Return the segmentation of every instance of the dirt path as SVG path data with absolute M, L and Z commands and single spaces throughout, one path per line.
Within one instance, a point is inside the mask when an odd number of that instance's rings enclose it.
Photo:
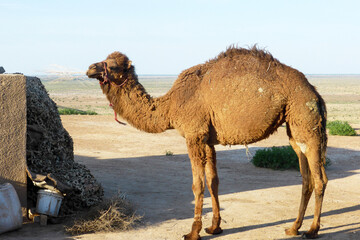
M 125 232 L 101 234 L 90 234 L 73 237 L 64 234 L 61 224 L 42 227 L 32 224 L 28 224 L 18 231 L 0 235 L 0 239 L 129 239 L 134 240 L 139 239 L 181 239 L 182 235 L 190 231 L 193 214 L 193 197 L 191 189 L 191 171 L 184 140 L 174 130 L 159 134 L 151 134 L 143 133 L 129 126 L 122 126 L 113 121 L 112 116 L 62 116 L 64 126 L 73 138 L 75 145 L 75 160 L 87 165 L 104 187 L 106 196 L 110 196 L 119 191 L 126 193 L 127 197 L 135 204 L 140 214 L 144 215 L 144 225 L 134 230 Z M 224 231 L 221 235 L 211 236 L 202 231 L 202 239 L 289 239 L 284 233 L 285 228 L 290 227 L 296 216 L 301 195 L 301 177 L 298 171 L 278 171 L 256 168 L 250 163 L 244 147 L 240 146 L 225 147 L 219 145 L 217 152 L 220 186 L 219 190 L 222 219 L 222 227 Z M 322 239 L 360 239 L 360 136 L 355 137 L 329 137 L 328 157 L 332 160 L 332 164 L 327 170 L 329 181 L 325 196 L 320 234 Z M 284 128 L 280 128 L 277 134 L 262 142 L 249 146 L 252 154 L 260 147 L 289 145 Z M 203 226 L 206 227 L 211 224 L 211 204 L 208 192 L 205 193 Z M 312 197 L 301 232 L 307 230 L 311 226 L 314 204 Z M 165 156 L 165 151 L 171 151 L 174 156 Z

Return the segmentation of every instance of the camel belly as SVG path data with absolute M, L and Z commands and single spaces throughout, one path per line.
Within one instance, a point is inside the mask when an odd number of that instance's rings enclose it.
M 235 116 L 234 115 L 228 116 L 224 115 L 220 116 L 217 114 L 210 118 L 210 125 L 198 125 L 195 129 L 200 131 L 194 131 L 193 126 L 181 125 L 175 127 L 181 136 L 186 137 L 198 132 L 203 133 L 208 133 L 208 143 L 214 145 L 218 144 L 227 145 L 244 145 L 256 142 L 266 138 L 274 132 L 284 121 L 284 117 L 280 112 L 271 118 L 258 119 Z
M 268 95 L 259 95 L 247 101 L 243 98 L 238 99 L 234 98 L 215 104 L 209 105 L 211 116 L 211 123 L 213 127 L 213 131 L 216 136 L 217 141 L 221 144 L 229 144 L 233 145 L 238 144 L 249 144 L 266 138 L 271 134 L 284 122 L 285 104 L 283 99 L 279 97 L 277 98 L 270 94 Z
M 266 121 L 260 121 L 256 120 L 250 121 L 228 121 L 223 123 L 220 121 L 214 123 L 214 136 L 210 137 L 217 140 L 214 142 L 224 145 L 244 145 L 256 142 L 266 138 L 272 134 L 284 121 L 284 118 L 279 114 L 278 117 L 274 119 L 274 123 Z M 232 126 L 228 126 L 230 122 Z

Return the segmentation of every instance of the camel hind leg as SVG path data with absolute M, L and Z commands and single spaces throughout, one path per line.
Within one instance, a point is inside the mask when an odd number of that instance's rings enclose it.
M 303 234 L 308 238 L 317 238 L 320 225 L 320 218 L 323 199 L 326 186 L 328 180 L 325 172 L 324 165 L 325 150 L 325 147 L 323 143 L 324 139 L 320 139 L 325 136 L 313 136 L 305 143 L 297 142 L 291 133 L 289 126 L 288 127 L 288 134 L 290 138 L 290 143 L 297 155 L 299 159 L 300 171 L 302 175 L 303 179 L 301 203 L 300 204 L 298 216 L 291 228 L 286 230 L 286 234 L 291 235 L 298 235 L 298 230 L 302 224 L 307 206 L 313 190 L 315 190 L 315 208 L 314 219 L 309 231 Z
M 214 146 L 206 145 L 206 161 L 205 170 L 207 186 L 211 196 L 212 202 L 213 215 L 212 222 L 212 226 L 204 230 L 209 234 L 218 234 L 222 233 L 222 229 L 220 227 L 220 222 L 221 222 L 219 202 L 218 195 L 218 191 L 219 179 L 217 174 L 216 161 L 216 154 Z
M 298 235 L 298 230 L 301 226 L 304 218 L 305 213 L 308 203 L 313 191 L 314 186 L 313 185 L 311 174 L 307 160 L 306 156 L 305 155 L 301 150 L 301 148 L 297 145 L 295 140 L 291 137 L 290 138 L 290 143 L 297 155 L 299 160 L 300 171 L 302 176 L 302 192 L 301 199 L 298 216 L 294 222 L 292 227 L 286 230 L 286 234 L 289 235 Z
M 308 159 L 309 166 L 313 180 L 314 184 L 315 196 L 315 209 L 313 222 L 310 228 L 311 229 L 304 234 L 308 238 L 315 238 L 318 236 L 318 232 L 320 227 L 320 218 L 323 200 L 326 186 L 328 180 L 325 172 L 323 160 L 321 158 L 321 150 L 315 148 L 309 147 L 309 149 L 305 154 Z

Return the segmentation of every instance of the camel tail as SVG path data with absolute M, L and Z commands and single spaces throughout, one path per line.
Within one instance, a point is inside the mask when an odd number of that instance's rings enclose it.
M 320 134 L 321 140 L 320 147 L 321 145 L 321 159 L 324 165 L 326 164 L 326 157 L 327 139 L 326 126 L 327 116 L 327 112 L 325 102 L 321 97 L 320 95 L 319 97 L 319 111 L 321 118 Z

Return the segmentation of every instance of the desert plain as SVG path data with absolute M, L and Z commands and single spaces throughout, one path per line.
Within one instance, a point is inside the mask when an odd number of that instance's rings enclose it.
M 143 216 L 143 220 L 135 229 L 123 232 L 97 233 L 74 236 L 68 235 L 64 230 L 62 224 L 56 224 L 43 227 L 36 224 L 26 224 L 19 230 L 1 235 L 0 239 L 83 239 L 98 240 L 102 239 L 161 240 L 179 239 L 190 230 L 193 217 L 193 202 L 191 168 L 184 139 L 174 130 L 158 134 L 151 134 L 138 131 L 129 125 L 123 126 L 114 121 L 113 113 L 109 106 L 96 81 L 87 79 L 83 76 L 76 77 L 64 76 L 39 76 L 48 91 L 51 98 L 61 107 L 95 111 L 100 115 L 62 115 L 61 119 L 65 128 L 73 138 L 75 160 L 87 166 L 102 185 L 105 192 L 105 198 L 121 192 L 134 204 L 138 214 Z M 296 218 L 300 201 L 302 177 L 296 170 L 278 171 L 255 167 L 249 162 L 257 149 L 268 147 L 289 145 L 285 127 L 280 127 L 278 131 L 268 139 L 248 146 L 249 151 L 243 146 L 216 146 L 220 182 L 219 191 L 223 233 L 219 235 L 207 235 L 203 229 L 200 234 L 204 240 L 217 239 L 300 239 L 302 236 L 290 237 L 285 235 L 284 230 L 289 227 Z M 315 86 L 326 101 L 329 121 L 337 120 L 348 121 L 357 132 L 358 136 L 347 137 L 341 136 L 329 136 L 327 156 L 332 163 L 327 169 L 329 181 L 325 194 L 319 235 L 320 239 L 360 239 L 360 75 L 308 75 L 308 79 Z M 170 88 L 177 76 L 140 76 L 140 81 L 152 96 L 160 96 Z M 204 202 L 203 227 L 211 225 L 212 212 L 209 194 L 206 189 Z M 314 210 L 314 196 L 310 201 L 300 233 L 308 230 L 311 224 Z

